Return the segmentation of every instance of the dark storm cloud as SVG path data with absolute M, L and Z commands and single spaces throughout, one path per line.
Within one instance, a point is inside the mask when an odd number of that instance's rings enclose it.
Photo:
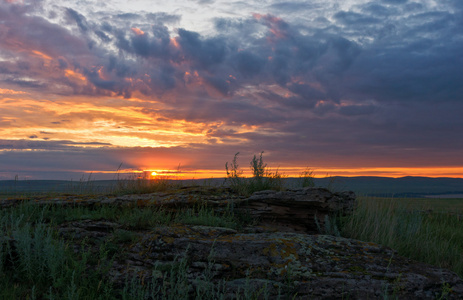
M 124 49 L 130 50 L 134 51 L 134 53 L 143 57 L 169 58 L 171 50 L 169 49 L 170 45 L 170 37 L 166 26 L 153 26 L 153 36 L 149 36 L 148 34 L 136 35 L 130 38 L 130 46 L 124 44 Z
M 105 80 L 101 78 L 97 71 L 93 70 L 85 70 L 84 73 L 90 82 L 95 86 L 102 89 L 109 90 L 113 90 L 116 84 L 116 82 L 111 80 Z
M 187 59 L 191 59 L 193 63 L 198 63 L 192 67 L 198 67 L 202 69 L 208 69 L 213 66 L 223 62 L 227 53 L 227 44 L 224 38 L 219 37 L 215 38 L 202 39 L 198 33 L 182 29 L 178 29 L 179 38 L 179 42 L 185 54 Z
M 231 58 L 231 63 L 236 66 L 237 72 L 238 70 L 242 76 L 246 77 L 252 77 L 259 74 L 264 67 L 267 61 L 266 59 L 262 57 L 257 54 L 250 51 L 241 51 L 236 54 L 235 57 Z

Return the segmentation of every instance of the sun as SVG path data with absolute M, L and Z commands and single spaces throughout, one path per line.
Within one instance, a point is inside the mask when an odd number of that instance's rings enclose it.
M 157 172 L 153 171 L 152 173 L 151 171 L 151 176 L 153 177 L 157 176 Z

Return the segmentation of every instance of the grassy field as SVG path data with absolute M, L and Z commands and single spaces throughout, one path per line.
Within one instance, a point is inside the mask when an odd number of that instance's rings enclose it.
M 395 199 L 398 203 L 400 205 L 408 209 L 428 210 L 432 210 L 438 212 L 446 212 L 463 213 L 463 198 L 399 198 Z M 389 201 L 391 198 L 378 197 L 374 198 L 369 196 L 370 199 L 376 199 L 376 201 Z M 365 197 L 359 197 L 362 201 Z
M 341 231 L 343 236 L 382 244 L 397 250 L 399 254 L 416 260 L 452 270 L 463 278 L 463 199 L 401 198 L 403 199 L 389 198 L 359 197 L 353 215 L 343 221 Z

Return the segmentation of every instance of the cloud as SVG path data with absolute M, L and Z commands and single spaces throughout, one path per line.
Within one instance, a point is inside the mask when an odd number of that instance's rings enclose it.
M 345 25 L 356 26 L 361 26 L 379 24 L 380 20 L 372 17 L 366 16 L 365 15 L 350 11 L 346 12 L 347 11 L 340 11 L 334 15 L 334 18 L 338 21 Z
M 321 5 L 316 3 L 298 2 L 290 1 L 286 1 L 284 2 L 280 2 L 269 5 L 269 6 L 273 11 L 281 13 L 282 12 L 290 13 L 297 12 L 303 10 L 311 10 L 316 9 L 321 7 Z
M 236 70 L 240 72 L 240 74 L 246 78 L 255 76 L 259 74 L 262 70 L 267 62 L 266 59 L 250 51 L 242 51 L 237 53 L 231 60 L 236 62 L 233 64 L 236 65 Z
M 70 119 L 72 124 L 86 124 L 97 119 L 124 123 L 129 133 L 111 133 L 118 136 L 141 136 L 153 143 L 148 134 L 136 131 L 151 118 L 153 124 L 165 122 L 198 124 L 197 135 L 203 135 L 204 151 L 218 150 L 221 143 L 243 148 L 249 152 L 270 149 L 272 154 L 283 160 L 285 149 L 298 154 L 293 157 L 311 158 L 303 152 L 308 149 L 328 163 L 328 152 L 336 156 L 336 162 L 342 164 L 342 155 L 347 153 L 354 163 L 363 158 L 372 162 L 391 155 L 398 163 L 417 155 L 399 154 L 406 149 L 416 148 L 431 153 L 454 153 L 462 144 L 462 138 L 451 133 L 463 129 L 460 117 L 454 112 L 463 109 L 460 98 L 463 93 L 462 23 L 463 7 L 458 1 L 447 1 L 434 8 L 424 3 L 398 0 L 383 0 L 336 6 L 319 2 L 308 5 L 298 1 L 270 2 L 266 8 L 247 15 L 211 16 L 210 32 L 205 33 L 182 25 L 185 15 L 144 11 L 132 12 L 112 11 L 106 6 L 95 12 L 88 8 L 65 7 L 59 2 L 46 14 L 36 6 L 0 3 L 0 82 L 2 86 L 0 124 L 10 124 L 21 115 L 28 121 L 32 112 L 45 117 L 47 109 L 16 105 L 24 111 L 13 110 L 9 101 L 19 101 L 20 95 L 8 91 L 27 93 L 27 98 L 63 102 L 82 105 L 93 104 L 92 109 L 48 117 L 46 126 L 16 133 L 16 138 L 31 138 L 25 142 L 5 141 L 3 149 L 26 151 L 27 147 L 51 151 L 72 151 L 86 147 L 112 147 L 111 143 L 91 144 L 81 141 L 40 140 L 45 132 L 54 132 L 48 126 L 56 126 L 57 130 L 69 126 L 60 120 Z M 111 101 L 115 101 L 131 112 L 141 114 L 131 121 L 121 118 Z M 447 145 L 447 150 L 438 150 L 432 140 Z M 257 2 L 251 1 L 245 7 L 256 7 Z M 420 163 L 432 158 L 423 154 Z M 208 6 L 218 5 L 213 1 L 207 1 Z M 442 161 L 459 160 L 456 156 Z
M 35 140 L 37 138 L 37 135 L 31 135 L 29 138 L 34 140 L 10 140 L 0 139 L 0 150 L 46 150 L 53 151 L 74 150 L 79 149 L 79 146 L 111 146 L 107 143 L 91 142 L 77 142 L 68 140 L 50 141 L 43 141 Z
M 58 24 L 52 23 L 43 18 L 27 16 L 24 9 L 15 11 L 17 18 L 9 17 L 7 25 L 12 30 L 1 48 L 15 51 L 13 40 L 36 48 L 49 57 L 57 57 L 59 69 L 71 69 L 84 75 L 88 83 L 71 81 L 49 75 L 23 80 L 22 76 L 34 74 L 44 75 L 47 70 L 38 70 L 33 61 L 38 57 L 26 56 L 16 67 L 2 62 L 6 74 L 12 75 L 3 81 L 9 84 L 46 90 L 55 85 L 68 85 L 76 93 L 100 95 L 109 92 L 128 97 L 135 91 L 142 90 L 144 94 L 153 95 L 176 88 L 184 91 L 186 82 L 185 73 L 198 73 L 195 83 L 207 85 L 225 96 L 232 96 L 246 85 L 268 85 L 277 84 L 288 91 L 311 101 L 331 99 L 336 102 L 340 96 L 349 93 L 344 77 L 346 73 L 357 75 L 361 72 L 367 72 L 371 76 L 361 76 L 366 80 L 349 83 L 363 89 L 397 91 L 396 97 L 407 97 L 414 93 L 418 96 L 433 95 L 437 86 L 449 85 L 457 89 L 453 94 L 459 94 L 458 85 L 458 79 L 460 63 L 451 64 L 449 59 L 459 48 L 459 40 L 451 38 L 459 25 L 450 12 L 429 12 L 403 17 L 403 22 L 413 26 L 393 25 L 383 21 L 398 15 L 398 10 L 374 3 L 362 5 L 360 11 L 340 11 L 333 14 L 334 21 L 347 27 L 343 29 L 320 31 L 312 35 L 301 32 L 298 27 L 275 16 L 255 14 L 253 18 L 237 20 L 216 19 L 215 25 L 223 33 L 214 37 L 205 37 L 195 31 L 179 28 L 175 37 L 163 23 L 176 22 L 181 17 L 164 13 L 138 14 L 120 14 L 116 17 L 143 23 L 146 18 L 156 19 L 158 23 L 144 27 L 143 34 L 133 34 L 131 24 L 124 28 L 108 19 L 100 23 L 71 8 L 66 9 L 66 14 L 77 26 L 83 35 L 74 34 Z M 372 26 L 372 38 L 378 38 L 378 43 L 360 43 L 342 36 L 347 32 L 349 37 L 355 36 L 365 25 Z M 425 78 L 435 78 L 430 70 L 455 74 L 444 82 L 429 85 Z M 13 31 L 17 24 L 26 21 L 34 26 L 34 36 L 30 36 L 31 30 Z M 404 89 L 399 86 L 406 78 L 416 78 L 417 85 L 422 82 L 423 91 L 409 84 Z M 439 49 L 437 40 L 450 37 L 447 48 Z M 272 6 L 297 7 L 298 3 L 286 2 Z M 411 68 L 403 73 L 403 61 L 407 61 Z M 47 38 L 47 45 L 40 42 L 45 35 L 57 38 Z M 397 45 L 402 36 L 408 38 L 407 42 Z M 415 49 L 424 54 L 418 57 L 412 53 Z M 433 31 L 440 35 L 430 40 Z M 251 25 L 252 34 L 243 26 Z M 62 39 L 72 42 L 63 46 Z M 190 86 L 186 89 L 198 89 L 198 86 Z M 9 7 L 2 6 L 5 14 Z M 378 93 L 374 98 L 381 98 L 382 94 Z M 100 69 L 107 73 L 102 77 Z M 384 86 L 378 88 L 374 82 Z M 111 50 L 114 45 L 119 51 Z M 398 4 L 406 1 L 392 1 Z M 321 87 L 314 90 L 314 84 Z M 449 53 L 441 56 L 441 51 Z
M 408 0 L 381 0 L 385 3 L 390 4 L 403 4 L 408 2 Z
M 223 62 L 227 53 L 227 43 L 222 37 L 202 39 L 198 33 L 179 28 L 178 33 L 179 37 L 178 41 L 187 59 L 191 59 L 193 64 L 192 68 L 198 67 L 202 69 L 207 69 Z
M 68 8 L 66 11 L 68 16 L 77 23 L 78 27 L 84 32 L 88 30 L 88 25 L 85 17 L 79 13 L 72 9 Z

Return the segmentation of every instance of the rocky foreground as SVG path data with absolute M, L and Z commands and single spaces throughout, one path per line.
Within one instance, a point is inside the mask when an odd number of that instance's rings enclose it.
M 439 299 L 442 295 L 447 299 L 463 299 L 463 281 L 453 272 L 399 256 L 394 250 L 374 243 L 361 241 L 325 234 L 332 214 L 350 214 L 355 202 L 355 195 L 349 192 L 333 193 L 321 188 L 292 189 L 284 192 L 268 191 L 258 192 L 247 198 L 232 193 L 226 189 L 191 187 L 170 192 L 114 197 L 85 198 L 75 197 L 36 200 L 38 204 L 97 206 L 112 205 L 140 207 L 147 206 L 156 206 L 171 210 L 199 205 L 206 205 L 218 212 L 227 210 L 253 219 L 255 224 L 237 230 L 228 228 L 193 225 L 176 225 L 156 227 L 149 230 L 130 229 L 132 236 L 129 242 L 122 240 L 116 245 L 118 254 L 108 270 L 108 277 L 122 287 L 127 278 L 137 278 L 144 282 L 155 282 L 161 280 L 174 263 L 185 269 L 183 275 L 191 287 L 214 284 L 233 300 L 238 291 L 251 290 L 257 298 L 280 299 L 334 299 L 384 299 L 391 296 L 401 299 Z M 106 240 L 122 229 L 122 225 L 112 221 L 85 219 L 59 224 L 59 233 L 79 251 L 84 240 L 89 241 L 88 247 L 97 247 L 98 243 L 90 241 Z M 2 206 L 15 205 L 14 199 L 1 202 Z

